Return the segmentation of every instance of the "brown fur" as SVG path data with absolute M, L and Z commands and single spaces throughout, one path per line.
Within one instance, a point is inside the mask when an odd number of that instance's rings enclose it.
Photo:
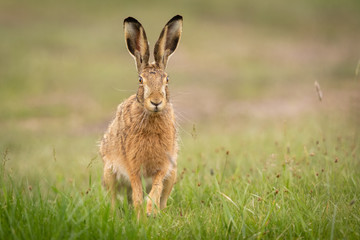
M 137 94 L 131 96 L 118 106 L 115 118 L 109 126 L 100 144 L 100 151 L 104 164 L 103 183 L 112 194 L 112 204 L 115 204 L 118 187 L 128 192 L 132 191 L 131 195 L 133 203 L 139 214 L 143 198 L 141 178 L 152 178 L 152 186 L 147 204 L 147 214 L 156 213 L 157 209 L 166 207 L 166 203 L 176 179 L 176 163 L 178 148 L 174 114 L 172 105 L 169 101 L 168 79 L 165 69 L 168 57 L 175 51 L 181 34 L 182 26 L 182 17 L 176 16 L 166 24 L 157 44 L 157 49 L 162 49 L 159 53 L 155 48 L 156 62 L 151 64 L 148 62 L 149 56 L 149 48 L 144 29 L 138 21 L 130 17 L 124 20 L 125 37 L 128 49 L 135 59 L 140 78 L 140 82 Z M 169 35 L 164 36 L 168 31 Z

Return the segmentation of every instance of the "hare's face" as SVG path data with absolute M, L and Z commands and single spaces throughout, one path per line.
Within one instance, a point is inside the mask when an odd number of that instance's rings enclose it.
M 138 101 L 144 105 L 145 109 L 151 112 L 161 112 L 165 108 L 168 101 L 168 77 L 166 73 L 161 69 L 157 68 L 149 67 L 151 68 L 145 68 L 141 73 L 139 77 L 139 87 L 137 95 Z

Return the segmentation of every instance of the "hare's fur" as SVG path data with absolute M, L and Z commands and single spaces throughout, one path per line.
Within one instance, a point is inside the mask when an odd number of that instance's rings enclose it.
M 103 182 L 106 187 L 111 193 L 113 206 L 116 200 L 116 195 L 119 188 L 131 193 L 131 198 L 136 209 L 140 212 L 143 197 L 142 178 L 149 178 L 153 181 L 147 204 L 147 214 L 155 214 L 157 210 L 166 207 L 166 203 L 176 179 L 178 145 L 177 144 L 177 134 L 174 113 L 172 105 L 169 101 L 168 79 L 165 69 L 168 57 L 173 53 L 177 46 L 182 31 L 182 17 L 176 16 L 165 26 L 155 47 L 155 63 L 148 63 L 149 55 L 148 45 L 145 32 L 141 24 L 132 18 L 125 19 L 124 24 L 125 36 L 128 50 L 135 58 L 140 79 L 140 84 L 137 92 L 119 105 L 114 119 L 109 126 L 100 144 L 100 152 L 104 163 Z

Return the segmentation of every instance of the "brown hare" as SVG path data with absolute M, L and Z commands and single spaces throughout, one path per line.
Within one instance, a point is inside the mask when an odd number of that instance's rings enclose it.
M 154 49 L 154 56 L 155 62 L 149 64 L 149 47 L 144 28 L 136 19 L 129 17 L 124 20 L 124 27 L 125 39 L 128 50 L 135 59 L 139 78 L 139 86 L 137 92 L 119 105 L 114 119 L 109 126 L 100 144 L 100 153 L 104 162 L 103 177 L 103 182 L 106 188 L 111 192 L 112 204 L 114 206 L 118 189 L 126 189 L 132 191 L 131 196 L 133 204 L 139 216 L 143 199 L 142 178 L 150 178 L 152 182 L 151 190 L 148 196 L 146 211 L 148 215 L 157 213 L 159 209 L 165 208 L 167 201 L 176 179 L 178 146 L 177 141 L 177 133 L 173 108 L 169 100 L 168 76 L 165 70 L 168 60 L 177 47 L 181 36 L 183 18 L 177 14 L 164 27 Z

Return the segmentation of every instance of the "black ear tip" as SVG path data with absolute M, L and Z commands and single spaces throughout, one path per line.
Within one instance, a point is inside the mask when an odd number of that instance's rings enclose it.
M 183 20 L 183 17 L 181 15 L 177 15 L 173 17 L 169 22 L 174 21 Z
M 124 19 L 124 24 L 127 23 L 135 23 L 139 24 L 139 23 L 135 18 L 131 17 L 126 17 L 128 18 Z

